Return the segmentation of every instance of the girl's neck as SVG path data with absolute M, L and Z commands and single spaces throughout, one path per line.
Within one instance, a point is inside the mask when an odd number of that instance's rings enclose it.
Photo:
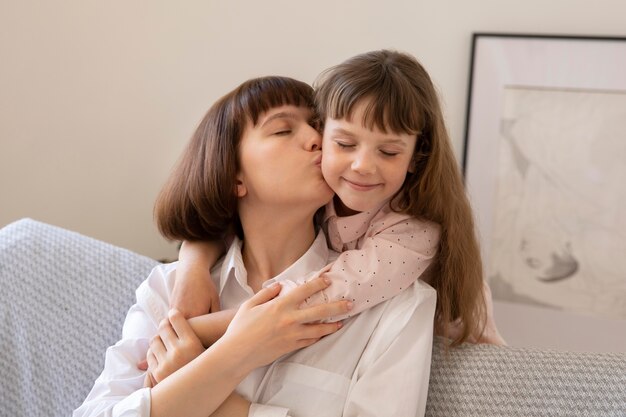
M 353 210 L 346 206 L 344 204 L 336 194 L 333 198 L 334 198 L 335 213 L 340 217 L 345 217 L 360 213 L 357 211 Z
M 248 283 L 255 293 L 259 290 L 265 281 L 274 277 L 284 271 L 302 256 L 311 247 L 316 235 L 312 214 L 297 217 L 290 213 L 271 211 L 264 213 L 260 210 L 248 211 L 240 209 L 240 216 L 245 238 L 243 243 L 242 254 L 243 261 L 247 271 Z M 299 210 L 294 208 L 291 212 L 296 212 Z

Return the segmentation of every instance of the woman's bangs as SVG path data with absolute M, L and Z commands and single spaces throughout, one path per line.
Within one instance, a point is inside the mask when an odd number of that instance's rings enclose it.
M 291 105 L 299 107 L 303 107 L 314 108 L 313 93 L 313 89 L 308 84 L 286 77 L 263 77 L 242 85 L 237 104 L 239 112 L 243 113 L 256 125 L 260 116 L 266 112 L 274 108 L 286 105 Z

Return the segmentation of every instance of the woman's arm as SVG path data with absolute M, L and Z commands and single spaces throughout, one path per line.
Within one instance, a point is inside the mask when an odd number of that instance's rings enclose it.
M 218 408 L 210 417 L 249 417 L 250 411 L 251 403 L 240 395 L 235 392 L 233 392 Z
M 138 303 L 131 307 L 124 324 L 122 340 L 107 350 L 104 369 L 84 402 L 74 413 L 74 417 L 85 416 L 120 416 L 128 414 L 149 417 L 151 412 L 151 390 L 143 387 L 146 374 L 135 365 L 145 358 L 150 339 L 156 335 L 159 322 L 167 315 L 168 299 L 175 269 L 174 265 L 160 265 L 154 269 L 148 278 L 137 290 Z M 219 394 L 221 382 L 219 375 L 230 381 L 231 389 L 221 397 L 215 408 L 232 392 L 234 374 L 239 379 L 246 375 L 247 370 L 268 362 L 288 351 L 314 342 L 320 337 L 337 329 L 338 325 L 304 324 L 309 321 L 327 317 L 344 311 L 347 307 L 341 303 L 327 306 L 326 310 L 314 309 L 300 310 L 297 305 L 308 296 L 306 291 L 295 294 L 296 300 L 287 305 L 282 299 L 261 304 L 254 308 L 250 307 L 235 320 L 238 324 L 229 329 L 229 336 L 209 353 L 203 353 L 208 360 L 204 364 L 204 369 L 217 374 L 212 384 L 205 386 L 204 396 L 215 391 Z M 307 290 L 312 293 L 326 285 L 318 283 L 318 287 L 310 286 Z M 159 387 L 178 374 L 174 373 L 154 389 L 164 391 Z M 214 410 L 206 409 L 202 415 L 208 415 Z M 267 291 L 279 292 L 276 287 Z M 185 398 L 187 392 L 183 391 L 181 395 Z
M 272 300 L 280 291 L 280 284 L 263 289 L 250 299 L 242 304 L 223 337 L 203 353 L 187 365 L 175 372 L 156 386 L 151 393 L 151 417 L 170 416 L 203 417 L 215 411 L 224 401 L 247 374 L 257 367 L 262 366 L 291 351 L 311 345 L 322 337 L 339 329 L 341 325 L 336 323 L 324 324 L 309 324 L 330 316 L 347 312 L 348 302 L 337 302 L 306 309 L 298 308 L 304 299 L 327 287 L 330 283 L 322 279 L 316 279 L 294 290 L 287 296 Z M 211 395 L 207 395 L 208 389 Z

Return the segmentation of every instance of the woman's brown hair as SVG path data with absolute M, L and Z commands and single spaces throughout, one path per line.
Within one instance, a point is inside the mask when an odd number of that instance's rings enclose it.
M 436 90 L 427 72 L 415 58 L 407 54 L 386 50 L 361 54 L 325 71 L 315 83 L 317 108 L 322 118 L 349 119 L 357 103 L 367 103 L 362 124 L 369 129 L 376 127 L 384 132 L 417 134 L 417 143 L 412 162 L 412 173 L 408 173 L 403 185 L 392 201 L 392 209 L 440 224 L 442 230 L 439 252 L 429 271 L 429 283 L 437 290 L 436 324 L 438 331 L 446 334 L 447 323 L 457 320 L 463 322 L 463 332 L 452 344 L 458 345 L 473 335 L 482 334 L 486 307 L 483 292 L 482 262 L 474 228 L 473 214 L 465 192 L 462 177 L 451 146 Z
M 157 225 L 162 235 L 170 240 L 221 240 L 233 227 L 241 236 L 241 231 L 237 215 L 236 176 L 239 169 L 238 146 L 249 120 L 255 126 L 262 114 L 273 108 L 285 105 L 314 108 L 313 91 L 308 84 L 286 77 L 271 76 L 248 80 L 218 100 L 208 111 L 200 123 L 165 185 L 157 198 L 154 213 Z

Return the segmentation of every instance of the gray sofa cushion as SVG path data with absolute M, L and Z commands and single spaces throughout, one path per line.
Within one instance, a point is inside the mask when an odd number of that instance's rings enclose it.
M 105 348 L 119 339 L 126 311 L 134 301 L 134 290 L 157 262 L 128 251 L 66 230 L 26 219 L 0 229 L 0 335 L 0 416 L 66 416 L 83 401 L 103 366 Z M 467 345 L 445 352 L 443 339 L 435 341 L 426 415 L 431 417 L 482 416 L 626 416 L 626 354 L 580 354 Z
M 125 314 L 134 301 L 134 290 L 158 262 L 117 247 L 62 229 L 26 219 L 9 225 L 0 230 L 0 333 L 2 337 L 0 344 L 0 416 L 66 416 L 83 401 L 103 367 L 105 349 L 119 339 Z

